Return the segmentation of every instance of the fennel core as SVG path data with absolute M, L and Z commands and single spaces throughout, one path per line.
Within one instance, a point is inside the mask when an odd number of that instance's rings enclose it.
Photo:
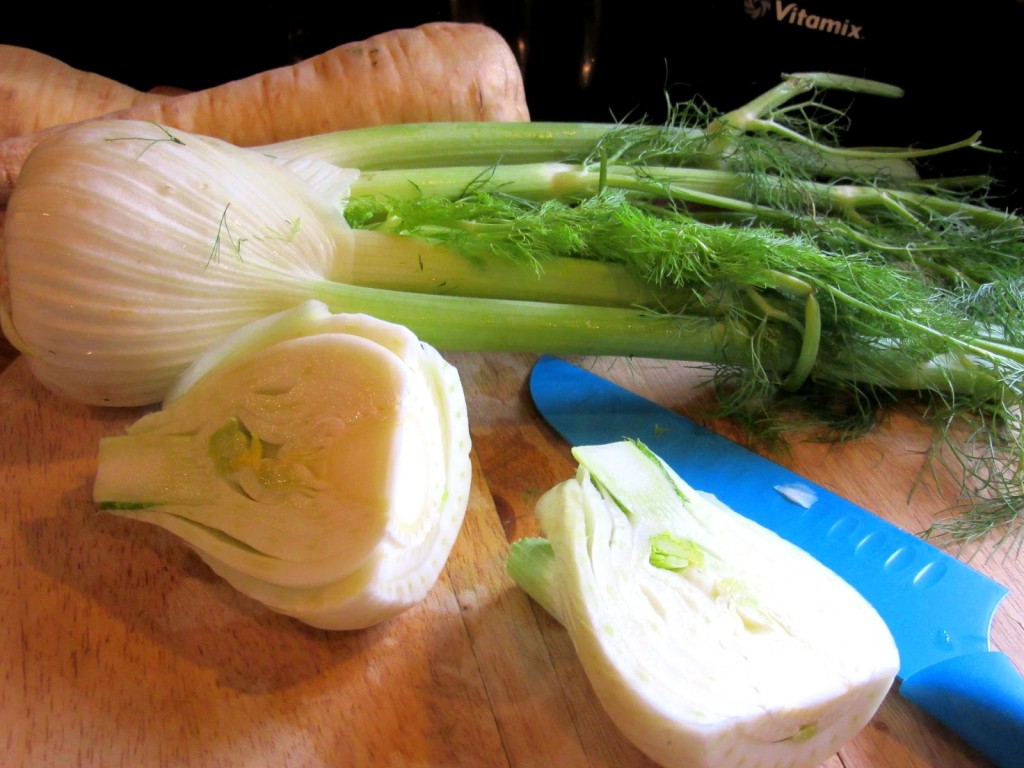
M 403 324 L 435 348 L 663 357 L 711 364 L 718 372 L 724 410 L 763 424 L 779 416 L 778 403 L 848 400 L 866 423 L 880 403 L 903 391 L 927 395 L 943 425 L 966 416 L 988 440 L 959 445 L 971 506 L 982 496 L 1001 513 L 977 518 L 967 536 L 1015 519 L 1021 505 L 1019 404 L 1024 396 L 1024 223 L 987 202 L 984 179 L 928 179 L 915 164 L 936 154 L 979 146 L 976 136 L 938 148 L 848 148 L 840 143 L 845 113 L 829 103 L 829 91 L 895 98 L 898 88 L 838 75 L 804 73 L 786 76 L 778 86 L 735 111 L 719 113 L 698 102 L 678 106 L 665 124 L 473 123 L 392 125 L 341 132 L 246 150 L 195 136 L 125 152 L 119 171 L 106 156 L 82 190 L 66 194 L 71 220 L 88 218 L 95 242 L 58 243 L 15 211 L 32 206 L 32 186 L 47 183 L 47 155 L 64 151 L 59 143 L 37 150 L 10 202 L 5 238 L 12 296 L 4 331 L 34 357 L 34 369 L 45 384 L 94 403 L 129 404 L 158 401 L 174 376 L 209 343 L 246 321 L 315 298 L 337 311 L 361 312 Z M 53 281 L 40 248 L 60 253 L 71 293 L 82 294 L 76 270 L 104 275 L 74 319 L 43 315 Z M 98 148 L 86 129 L 63 135 L 69 163 L 80 162 L 75 152 L 118 153 L 110 135 L 164 135 L 160 127 L 101 123 L 87 130 L 105 132 Z M 181 195 L 121 211 L 125 178 L 147 172 L 178 186 Z M 122 310 L 128 294 L 144 298 L 128 332 L 111 327 L 109 306 Z M 232 243 L 245 243 L 245 259 L 216 259 L 215 237 L 229 232 Z M 132 259 L 133 236 L 151 266 Z M 168 242 L 153 245 L 153 231 L 165 231 Z M 191 182 L 205 192 L 187 198 Z

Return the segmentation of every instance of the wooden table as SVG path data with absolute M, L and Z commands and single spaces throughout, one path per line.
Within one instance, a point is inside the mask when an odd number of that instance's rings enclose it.
M 141 412 L 87 408 L 55 397 L 36 384 L 23 360 L 13 360 L 0 375 L 0 696 L 0 764 L 12 768 L 157 766 L 282 768 L 286 766 L 477 766 L 626 768 L 652 765 L 616 732 L 594 699 L 565 632 L 510 582 L 503 568 L 509 540 L 537 531 L 531 508 L 540 493 L 574 472 L 567 447 L 538 419 L 524 388 L 532 357 L 527 355 L 449 354 L 460 370 L 469 403 L 475 454 L 475 483 L 465 526 L 441 580 L 424 603 L 383 626 L 352 634 L 316 631 L 266 610 L 232 590 L 173 538 L 158 528 L 98 514 L 89 500 L 98 439 L 118 432 Z M 911 416 L 899 415 L 877 433 L 844 445 L 794 444 L 781 463 L 911 530 L 919 531 L 944 504 L 930 476 L 911 495 L 929 435 Z M 957 768 L 986 765 L 968 747 L 892 692 L 868 728 L 825 764 L 829 768 Z M 584 363 L 656 401 L 699 417 L 707 402 L 698 371 L 680 363 L 596 359 Z M 979 552 L 973 563 L 1013 589 L 994 621 L 994 643 L 1024 669 L 1023 576 L 1017 560 Z

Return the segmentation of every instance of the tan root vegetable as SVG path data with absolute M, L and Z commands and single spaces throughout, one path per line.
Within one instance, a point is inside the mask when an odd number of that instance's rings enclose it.
M 23 47 L 0 44 L 0 139 L 30 134 L 41 130 L 168 98 L 164 93 L 143 92 L 101 75 L 77 69 L 49 55 Z
M 167 99 L 157 99 L 107 115 L 121 119 L 144 120 L 226 140 L 240 146 L 254 146 L 336 130 L 392 123 L 452 121 L 524 121 L 529 119 L 521 73 L 510 47 L 496 31 L 482 25 L 440 22 L 382 33 L 360 42 L 347 43 L 310 59 L 196 92 Z M 0 201 L 5 201 L 17 179 L 23 161 L 34 146 L 61 128 L 53 128 L 0 142 Z

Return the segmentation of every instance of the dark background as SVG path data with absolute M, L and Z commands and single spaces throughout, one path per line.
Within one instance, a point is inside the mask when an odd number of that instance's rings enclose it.
M 783 72 L 826 70 L 883 80 L 904 87 L 906 96 L 898 101 L 861 96 L 852 103 L 850 142 L 869 144 L 944 144 L 982 130 L 984 145 L 1002 150 L 1000 154 L 967 151 L 938 162 L 933 170 L 944 173 L 991 172 L 1002 181 L 993 190 L 1006 207 L 1024 208 L 1024 165 L 1021 160 L 1021 50 L 1024 45 L 1024 3 L 1020 0 L 980 0 L 956 4 L 804 0 L 792 6 L 861 27 L 859 40 L 778 20 L 777 11 L 792 5 L 784 0 L 718 0 L 668 3 L 637 0 L 486 1 L 416 2 L 389 0 L 378 14 L 348 5 L 310 7 L 301 2 L 141 5 L 134 11 L 109 11 L 96 4 L 58 13 L 40 3 L 39 10 L 23 7 L 20 20 L 0 33 L 0 42 L 26 46 L 51 54 L 80 69 L 95 71 L 143 90 L 162 85 L 196 90 L 314 55 L 339 44 L 391 29 L 442 19 L 481 20 L 499 30 L 519 52 L 531 114 L 534 120 L 599 120 L 645 117 L 656 121 L 665 117 L 666 91 L 676 102 L 699 94 L 717 108 L 728 109 L 773 86 Z

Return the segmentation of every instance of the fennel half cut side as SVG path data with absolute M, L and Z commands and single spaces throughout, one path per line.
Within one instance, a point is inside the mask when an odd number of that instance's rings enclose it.
M 122 435 L 102 439 L 93 497 L 100 507 L 120 516 L 159 525 L 180 538 L 233 587 L 272 609 L 322 629 L 360 629 L 390 618 L 420 602 L 433 586 L 457 538 L 467 506 L 471 479 L 470 440 L 464 396 L 457 370 L 405 328 L 363 315 L 333 314 L 320 302 L 308 302 L 248 325 L 205 353 L 179 380 L 161 409 L 143 416 Z
M 893 684 L 899 661 L 895 642 L 880 616 L 851 586 L 802 550 L 690 486 L 641 443 L 626 441 L 572 450 L 579 464 L 577 475 L 548 491 L 536 505 L 545 538 L 526 538 L 513 543 L 506 567 L 514 580 L 568 631 L 592 687 L 615 724 L 639 749 L 666 768 L 814 767 L 826 760 L 868 723 Z

